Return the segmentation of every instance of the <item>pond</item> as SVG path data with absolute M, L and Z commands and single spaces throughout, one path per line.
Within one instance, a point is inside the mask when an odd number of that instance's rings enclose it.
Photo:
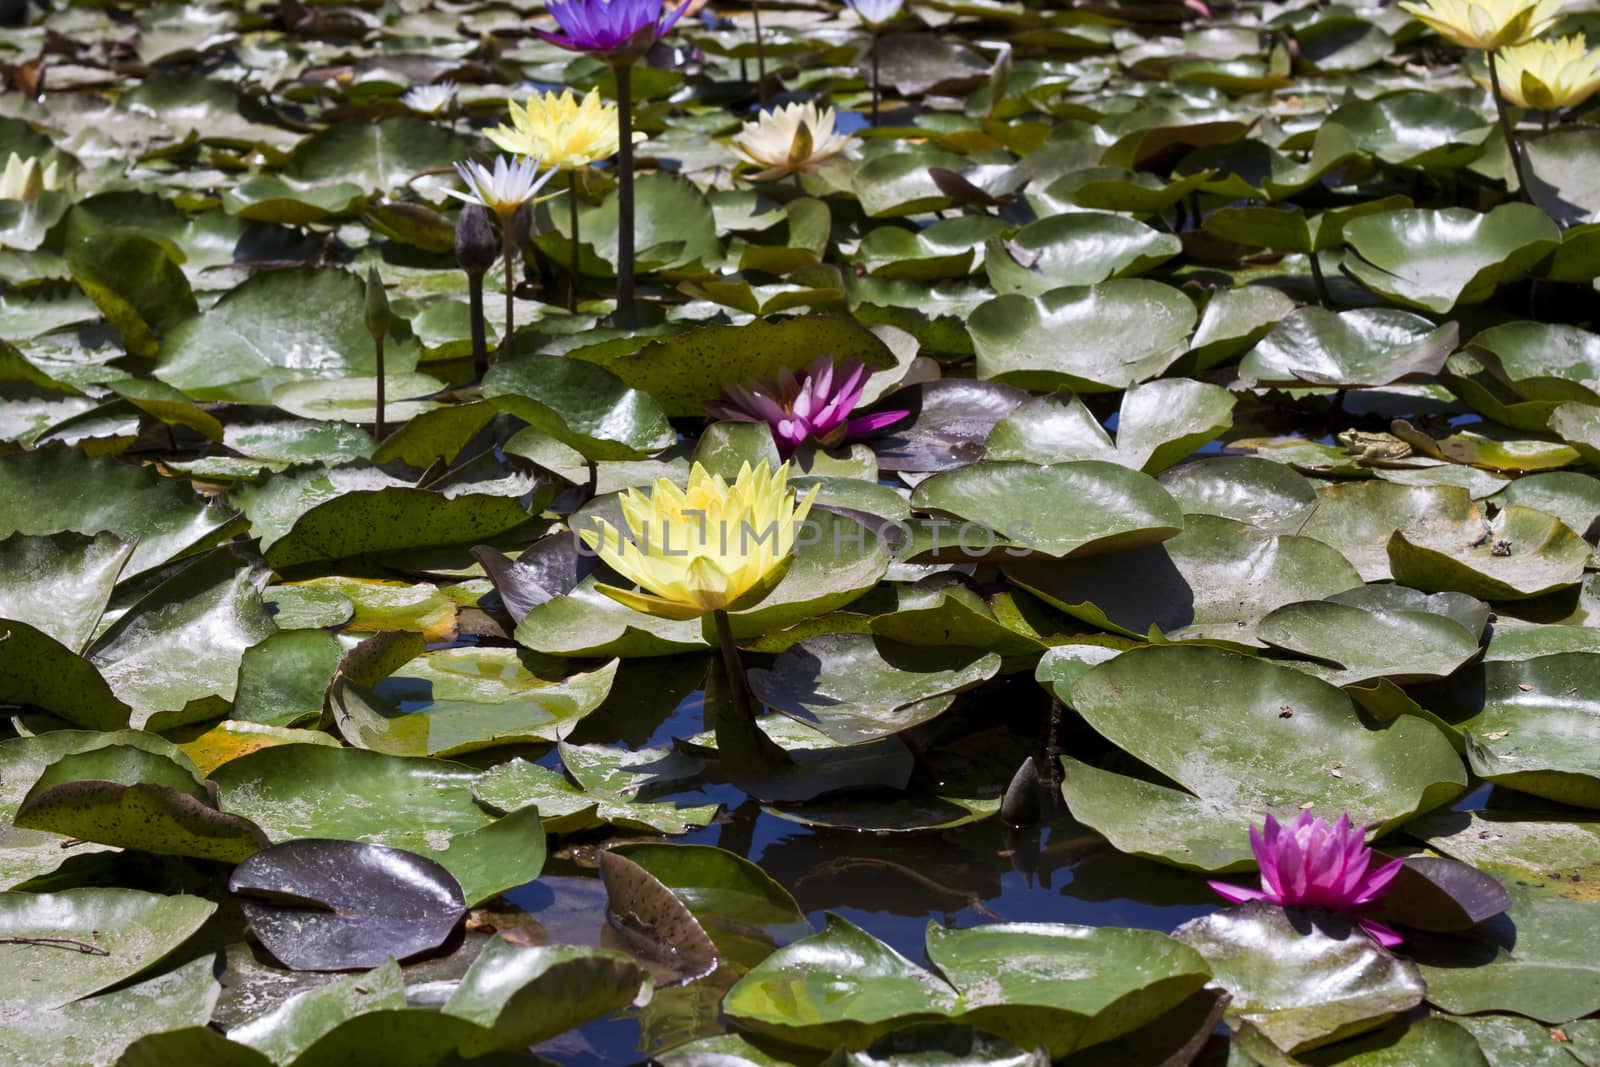
M 1600 564 L 1600 141 L 1594 5 L 1548 1 L 976 0 L 284 0 L 280 3 L 0 2 L 0 974 L 0 1063 L 97 1067 L 517 1064 L 784 1067 L 899 1065 L 1570 1067 L 1600 1059 L 1600 971 L 1590 950 L 1600 897 Z

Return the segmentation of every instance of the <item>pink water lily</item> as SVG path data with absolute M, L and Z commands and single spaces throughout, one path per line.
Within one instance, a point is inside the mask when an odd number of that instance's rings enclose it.
M 1374 904 L 1387 890 L 1403 864 L 1399 859 L 1372 868 L 1373 852 L 1364 845 L 1365 827 L 1351 827 L 1348 812 L 1331 825 L 1305 810 L 1286 828 L 1268 813 L 1263 830 L 1250 829 L 1251 848 L 1259 865 L 1262 889 L 1257 890 L 1216 881 L 1207 883 L 1229 901 L 1262 900 L 1282 906 L 1321 908 L 1350 914 L 1374 940 L 1388 948 L 1403 941 L 1395 931 L 1358 913 Z
M 712 417 L 769 424 L 781 457 L 786 458 L 809 438 L 829 448 L 858 438 L 907 417 L 905 409 L 850 418 L 863 393 L 869 371 L 859 360 L 851 359 L 837 367 L 831 355 L 818 357 L 800 379 L 785 367 L 775 380 L 760 381 L 749 387 L 733 386 L 726 388 L 723 399 L 706 405 Z

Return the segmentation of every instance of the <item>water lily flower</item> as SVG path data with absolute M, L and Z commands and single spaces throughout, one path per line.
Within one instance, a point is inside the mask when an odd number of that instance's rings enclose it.
M 555 173 L 554 169 L 539 173 L 540 159 L 499 156 L 492 169 L 474 161 L 454 163 L 456 171 L 468 188 L 467 193 L 445 190 L 448 195 L 494 212 L 500 219 L 505 275 L 505 341 L 509 346 L 514 330 L 514 265 L 516 249 L 513 218 L 519 208 L 533 201 L 539 191 Z
M 1420 2 L 1402 0 L 1399 6 L 1451 41 L 1465 48 L 1491 51 L 1532 39 L 1547 30 L 1562 15 L 1562 0 L 1424 0 Z
M 617 303 L 620 318 L 631 319 L 634 288 L 634 209 L 631 110 L 631 65 L 668 31 L 688 9 L 688 0 L 663 17 L 663 0 L 549 0 L 548 9 L 564 32 L 564 36 L 537 30 L 548 41 L 567 50 L 587 52 L 613 66 L 616 82 L 619 167 L 618 173 Z
M 568 50 L 589 52 L 614 64 L 632 62 L 672 28 L 690 5 L 688 0 L 664 16 L 662 0 L 551 0 L 547 9 L 560 26 L 565 36 L 541 30 L 535 31 L 551 43 Z
M 813 102 L 791 104 L 762 113 L 756 121 L 746 123 L 732 142 L 733 150 L 746 162 L 764 169 L 754 176 L 757 180 L 765 180 L 793 173 L 814 171 L 825 162 L 842 152 L 849 140 L 849 135 L 836 132 L 834 108 L 819 110 Z
M 501 124 L 487 131 L 487 136 L 499 147 L 514 154 L 541 158 L 545 166 L 566 170 L 580 168 L 608 159 L 618 152 L 617 107 L 603 103 L 598 90 L 591 90 L 579 104 L 570 89 L 559 93 L 549 92 L 529 97 L 523 106 L 511 101 L 508 106 L 511 125 Z M 644 140 L 644 133 L 634 134 L 634 141 Z
M 594 528 L 579 531 L 583 540 L 612 569 L 641 586 L 642 593 L 601 584 L 598 589 L 626 606 L 660 617 L 682 620 L 754 606 L 778 583 L 792 558 L 797 528 L 809 512 L 818 487 L 799 500 L 787 484 L 788 464 L 772 470 L 764 460 L 758 467 L 743 464 L 733 485 L 694 463 L 685 489 L 662 477 L 647 494 L 634 487 L 623 494 L 619 502 L 629 531 L 626 536 L 603 519 L 595 519 Z
M 809 439 L 829 448 L 860 437 L 905 418 L 910 412 L 898 410 L 850 418 L 864 391 L 868 371 L 860 361 L 852 359 L 837 367 L 831 356 L 820 356 L 800 379 L 785 367 L 776 380 L 759 381 L 750 387 L 734 386 L 725 389 L 724 399 L 707 405 L 708 412 L 717 418 L 768 423 L 781 456 L 787 458 L 801 444 Z
M 1262 831 L 1250 828 L 1251 849 L 1260 868 L 1261 890 L 1251 889 L 1217 881 L 1207 883 L 1229 901 L 1264 900 L 1281 906 L 1319 908 L 1351 914 L 1372 939 L 1387 947 L 1399 944 L 1402 939 L 1394 930 L 1358 914 L 1382 897 L 1403 864 L 1399 859 L 1372 868 L 1373 852 L 1364 845 L 1365 827 L 1351 827 L 1348 812 L 1332 825 L 1305 810 L 1285 828 L 1269 813 Z
M 903 7 L 903 0 L 846 0 L 846 4 L 870 27 L 875 29 L 893 19 Z
M 1524 109 L 1551 110 L 1576 106 L 1600 90 L 1600 51 L 1587 52 L 1585 35 L 1578 33 L 1572 36 L 1558 39 L 1542 39 L 1504 48 L 1491 58 L 1498 68 L 1500 91 L 1510 102 Z M 1487 78 L 1478 80 L 1487 87 Z
M 59 189 L 62 185 L 56 161 L 41 165 L 39 159 L 32 157 L 25 158 L 12 151 L 0 176 L 0 200 L 34 201 L 44 191 Z
M 515 213 L 523 204 L 532 201 L 542 187 L 554 175 L 554 169 L 539 174 L 541 160 L 537 158 L 509 158 L 500 155 L 491 168 L 475 161 L 457 162 L 453 166 L 467 188 L 466 193 L 445 189 L 446 194 L 461 200 L 483 206 L 504 219 Z
M 413 87 L 400 96 L 400 102 L 413 112 L 434 115 L 442 113 L 449 107 L 457 91 L 457 83 L 447 80 L 436 84 Z

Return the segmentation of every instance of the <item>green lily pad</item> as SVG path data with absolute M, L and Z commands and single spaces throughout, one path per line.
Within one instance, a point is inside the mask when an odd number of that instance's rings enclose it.
M 1124 393 L 1117 417 L 1116 444 L 1077 398 L 1039 397 L 1027 402 L 997 423 L 986 444 L 986 459 L 1015 460 L 1046 464 L 1101 458 L 1152 474 L 1170 467 L 1226 430 L 1231 424 L 1235 399 L 1219 386 L 1185 379 L 1162 379 L 1135 386 Z
M 550 832 L 575 832 L 609 824 L 625 828 L 679 834 L 710 822 L 718 810 L 718 804 L 682 805 L 673 801 L 643 801 L 637 794 L 663 777 L 670 783 L 688 768 L 698 775 L 701 765 L 691 758 L 675 757 L 665 749 L 643 749 L 636 752 L 619 751 L 613 754 L 613 765 L 629 772 L 616 789 L 573 783 L 559 772 L 516 757 L 485 772 L 472 785 L 473 794 L 485 807 L 498 812 L 534 811 Z
M 1443 679 L 1480 653 L 1481 622 L 1476 633 L 1430 605 L 1403 605 L 1358 605 L 1331 600 L 1290 604 L 1272 611 L 1258 623 L 1255 636 L 1268 644 L 1322 663 L 1306 668 L 1335 685 L 1357 685 L 1384 678 L 1400 685 Z
M 500 407 L 592 460 L 636 459 L 665 448 L 676 440 L 665 414 L 648 393 L 627 386 L 607 369 L 575 359 L 540 356 L 498 362 L 489 372 L 483 383 L 484 395 Z
M 163 347 L 164 340 L 183 320 L 197 312 L 196 300 L 182 271 L 166 246 L 137 232 L 110 230 L 89 236 L 71 249 L 67 259 L 74 278 L 121 334 L 125 345 L 131 354 L 150 357 Z
M 1425 591 L 1455 590 L 1487 600 L 1524 600 L 1574 585 L 1582 578 L 1590 553 L 1587 543 L 1558 519 L 1540 511 L 1516 505 L 1507 506 L 1489 520 L 1475 502 L 1464 513 L 1447 514 L 1394 532 L 1387 544 L 1390 568 L 1396 580 Z
M 950 707 L 957 693 L 981 684 L 1001 668 L 999 655 L 945 647 L 905 645 L 864 634 L 837 634 L 807 639 L 789 648 L 768 668 L 749 671 L 750 689 L 763 704 L 790 715 L 841 744 L 858 744 L 888 736 L 932 719 Z
M 239 527 L 230 511 L 208 503 L 184 483 L 161 477 L 155 470 L 127 465 L 111 457 L 91 457 L 71 448 L 56 446 L 0 456 L 0 533 L 48 536 L 68 530 L 93 537 L 105 530 L 136 546 L 120 577 L 124 581 L 144 575 L 170 560 L 198 552 L 233 534 Z M 77 491 L 69 495 L 59 491 L 62 485 L 73 485 Z
M 478 147 L 474 142 L 418 118 L 402 117 L 373 122 L 336 123 L 302 141 L 295 149 L 285 176 L 301 182 L 355 182 L 370 191 L 384 193 L 397 189 L 424 170 L 447 167 L 454 161 L 470 158 Z
M 126 848 L 235 863 L 246 859 L 269 842 L 262 830 L 250 821 L 218 810 L 193 772 L 160 755 L 133 746 L 113 745 L 64 756 L 46 768 L 19 805 L 14 820 L 17 827 L 46 831 Z
M 958 524 L 945 520 L 915 552 L 935 558 L 1046 557 L 1061 559 L 1126 550 L 1166 540 L 1181 530 L 1184 522 L 1176 503 L 1151 477 L 1110 462 L 1084 461 L 1046 466 L 1024 463 L 981 463 L 937 474 L 920 483 L 912 495 L 912 507 L 967 521 Z M 1058 503 L 1041 508 L 1041 501 Z
M 803 922 L 805 918 L 791 894 L 752 861 L 726 850 L 705 845 L 626 842 L 613 846 L 611 850 L 638 864 L 679 897 L 687 907 L 699 917 L 744 923 L 754 926 L 784 925 Z
M 1470 764 L 1479 776 L 1512 789 L 1587 808 L 1600 807 L 1600 769 L 1586 746 L 1572 744 L 1572 738 L 1584 736 L 1594 723 L 1594 713 L 1587 703 L 1572 699 L 1576 693 L 1585 692 L 1600 671 L 1600 655 L 1572 652 L 1512 661 L 1494 661 L 1443 684 L 1427 694 L 1428 709 L 1464 737 Z
M 1509 929 L 1497 938 L 1492 928 L 1479 938 L 1429 939 L 1411 951 L 1427 988 L 1428 1002 L 1454 1015 L 1504 1010 L 1552 1024 L 1600 1010 L 1600 982 L 1595 981 L 1600 965 L 1585 948 L 1584 928 L 1593 920 L 1597 905 L 1593 902 L 1556 899 L 1510 885 L 1513 903 L 1505 918 L 1514 930 L 1514 944 L 1507 945 Z
M 1016 293 L 1036 297 L 1061 287 L 1094 285 L 1111 279 L 1139 275 L 1181 253 L 1181 243 L 1174 235 L 1161 233 L 1137 221 L 1118 215 L 1087 212 L 1077 212 L 1047 217 L 1023 227 L 1010 239 L 990 238 L 985 249 L 985 265 L 992 285 L 999 294 Z
M 207 955 L 173 970 L 127 987 L 46 1010 L 34 1009 L 6 1013 L 0 1031 L 0 1057 L 8 1061 L 52 1067 L 111 1067 L 131 1043 L 145 1035 L 204 1025 L 210 1018 L 221 989 L 213 974 L 214 960 Z
M 1124 776 L 1064 756 L 1064 794 L 1075 818 L 1107 835 L 1118 849 L 1200 871 L 1241 869 L 1252 864 L 1246 828 L 1270 811 L 1288 819 L 1308 804 L 1323 812 L 1349 811 L 1353 822 L 1383 828 L 1444 803 L 1465 789 L 1465 773 L 1449 741 L 1437 728 L 1413 716 L 1402 716 L 1383 729 L 1367 728 L 1343 691 L 1287 667 L 1210 648 L 1160 646 L 1129 651 L 1082 674 L 1062 696 L 1105 738 L 1175 784 L 1176 788 Z
M 978 377 L 1030 388 L 1049 389 L 1064 386 L 1083 392 L 1115 391 L 1158 376 L 1187 349 L 1189 337 L 1198 317 L 1195 307 L 1181 292 L 1160 283 L 1139 279 L 1118 279 L 1094 285 L 1055 289 L 1034 298 L 1018 294 L 1003 295 L 979 307 L 968 321 L 976 353 Z
M 240 487 L 235 493 L 259 536 L 266 561 L 278 572 L 315 563 L 409 551 L 444 549 L 489 540 L 529 523 L 534 516 L 519 497 L 532 491 L 534 504 L 542 504 L 554 491 L 554 485 L 541 485 L 533 474 L 512 470 L 496 482 L 478 483 L 484 491 L 473 492 L 471 483 L 447 492 L 418 488 L 374 468 L 353 466 L 292 472 L 270 478 L 260 486 Z
M 1255 526 L 1273 532 L 1295 532 L 1305 514 L 1317 501 L 1317 490 L 1309 480 L 1283 464 L 1256 457 L 1240 456 L 1203 457 L 1163 471 L 1158 480 L 1179 503 L 1185 515 L 1212 515 Z
M 1436 375 L 1458 343 L 1458 329 L 1451 322 L 1439 327 L 1418 315 L 1391 309 L 1366 309 L 1334 313 L 1323 308 L 1307 307 L 1298 309 L 1276 325 L 1240 364 L 1240 377 L 1250 386 L 1262 382 L 1299 382 L 1346 387 L 1384 385 L 1409 376 Z
M 258 273 L 234 289 L 204 313 L 174 326 L 164 341 L 155 376 L 194 399 L 265 405 L 272 403 L 273 390 L 288 383 L 312 379 L 372 378 L 376 372 L 374 345 L 361 316 L 366 287 L 356 276 L 340 270 L 296 269 Z M 388 344 L 385 350 L 386 374 L 402 374 L 414 370 L 417 350 L 414 343 Z
M 509 817 L 498 821 L 475 803 L 470 787 L 478 772 L 464 765 L 443 760 L 392 756 L 355 749 L 303 744 L 261 749 L 220 766 L 213 775 L 222 810 L 254 820 L 273 842 L 309 837 L 335 838 L 401 847 L 442 863 L 461 883 L 469 906 L 536 877 L 544 861 L 543 833 L 537 818 Z
M 619 356 L 597 356 L 593 359 L 629 386 L 653 397 L 669 417 L 703 417 L 705 403 L 718 399 L 727 383 L 749 384 L 759 379 L 775 377 L 781 369 L 799 370 L 810 365 L 819 354 L 830 354 L 839 362 L 853 356 L 875 371 L 895 366 L 894 354 L 878 336 L 845 318 L 806 316 L 771 322 L 754 322 L 744 326 L 705 325 L 675 336 L 649 342 L 636 351 Z M 579 351 L 574 358 L 589 358 Z
M 1560 243 L 1560 230 L 1546 214 L 1529 204 L 1505 204 L 1481 215 L 1463 208 L 1411 209 L 1372 215 L 1350 221 L 1344 233 L 1353 255 L 1345 257 L 1345 270 L 1373 292 L 1402 304 L 1442 314 L 1461 304 L 1480 303 L 1490 298 L 1499 284 L 1533 267 Z
M 1343 917 L 1290 913 L 1274 905 L 1255 901 L 1187 923 L 1174 932 L 1174 938 L 1196 949 L 1216 971 L 1215 982 L 1233 996 L 1225 1015 L 1233 1024 L 1250 1023 L 1282 1051 L 1293 1054 L 1374 1028 L 1421 1003 L 1425 987 L 1416 967 L 1377 945 L 1356 925 Z
M 1233 520 L 1208 515 L 1187 515 L 1183 531 L 1168 541 L 1094 558 L 1006 563 L 1006 572 L 1012 580 L 1068 614 L 1102 628 L 1137 638 L 1174 641 L 1199 639 L 1224 642 L 1243 647 L 1260 647 L 1254 630 L 1261 617 L 1287 603 L 1330 596 L 1360 585 L 1360 576 L 1333 548 L 1307 537 L 1270 534 Z
M 1021 1047 L 1046 1047 L 1054 1058 L 1113 1039 L 1147 1025 L 1200 989 L 1212 975 L 1200 955 L 1159 932 L 1043 923 L 998 923 L 954 931 L 930 922 L 926 933 L 928 957 L 943 977 L 961 992 L 966 1010 L 955 1016 L 962 1022 L 1009 1039 Z
M 1575 819 L 1572 812 L 1560 809 L 1519 809 L 1515 810 L 1435 813 L 1407 824 L 1405 833 L 1425 842 L 1430 848 L 1492 874 L 1507 884 L 1516 884 L 1548 895 L 1583 901 L 1594 901 L 1594 881 L 1600 877 L 1600 819 Z
M 559 741 L 607 697 L 619 661 L 614 660 L 594 670 L 564 677 L 530 669 L 516 649 L 460 648 L 437 651 L 418 658 L 387 677 L 377 698 L 341 679 L 334 682 L 328 697 L 341 733 L 354 745 L 398 755 L 454 755 L 499 745 Z
M 0 999 L 0 1015 L 27 1010 L 52 1010 L 114 985 L 158 964 L 199 930 L 218 905 L 190 894 L 165 895 L 121 888 L 81 888 L 58 893 L 0 893 L 0 961 L 14 978 Z

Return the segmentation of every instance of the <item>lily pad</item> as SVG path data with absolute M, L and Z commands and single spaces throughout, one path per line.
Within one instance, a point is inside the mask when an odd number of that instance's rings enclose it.
M 228 889 L 238 897 L 253 933 L 280 962 L 294 970 L 341 970 L 373 967 L 389 959 L 404 959 L 440 946 L 467 911 L 460 884 L 436 861 L 395 848 L 341 840 L 299 839 L 265 848 L 233 870 Z
M 994 676 L 1002 662 L 997 654 L 927 646 L 905 645 L 864 634 L 842 634 L 811 638 L 790 647 L 769 668 L 749 671 L 749 684 L 761 703 L 791 715 L 841 744 L 857 744 L 888 736 L 934 718 L 951 706 L 956 694 Z
M 977 357 L 977 377 L 1030 388 L 1047 389 L 1065 386 L 1083 392 L 1115 391 L 1160 375 L 1187 349 L 1189 336 L 1198 318 L 1194 305 L 1178 291 L 1160 283 L 1138 279 L 1118 279 L 1094 285 L 1055 289 L 1034 298 L 1016 294 L 1001 296 L 979 307 L 968 320 Z
M 1289 912 L 1274 905 L 1255 901 L 1187 923 L 1174 932 L 1174 938 L 1195 948 L 1216 971 L 1215 982 L 1232 995 L 1225 1015 L 1235 1024 L 1248 1022 L 1284 1051 L 1293 1054 L 1372 1029 L 1421 1003 L 1425 988 L 1417 967 L 1377 945 L 1352 921 L 1323 913 Z
M 1087 671 L 1061 695 L 1104 737 L 1174 784 L 1170 786 L 1113 773 L 1066 756 L 1063 792 L 1075 817 L 1105 834 L 1120 850 L 1198 870 L 1246 869 L 1252 861 L 1244 828 L 1270 810 L 1288 819 L 1308 804 L 1321 811 L 1349 811 L 1353 822 L 1382 829 L 1446 802 L 1464 790 L 1466 777 L 1454 749 L 1439 729 L 1413 716 L 1403 716 L 1381 730 L 1367 727 L 1344 692 L 1290 668 L 1212 648 L 1163 646 L 1132 650 Z
M 216 903 L 186 894 L 166 895 L 121 888 L 80 888 L 57 893 L 0 893 L 0 962 L 14 978 L 0 999 L 0 1016 L 22 1011 L 53 1009 L 105 989 L 153 967 L 188 940 L 217 909 Z
M 1480 303 L 1490 298 L 1499 284 L 1531 268 L 1557 247 L 1561 232 L 1548 215 L 1529 204 L 1505 204 L 1481 215 L 1463 208 L 1413 209 L 1370 215 L 1351 221 L 1346 227 L 1345 236 L 1354 255 L 1346 257 L 1345 270 L 1375 293 L 1404 305 L 1443 314 L 1460 304 Z

